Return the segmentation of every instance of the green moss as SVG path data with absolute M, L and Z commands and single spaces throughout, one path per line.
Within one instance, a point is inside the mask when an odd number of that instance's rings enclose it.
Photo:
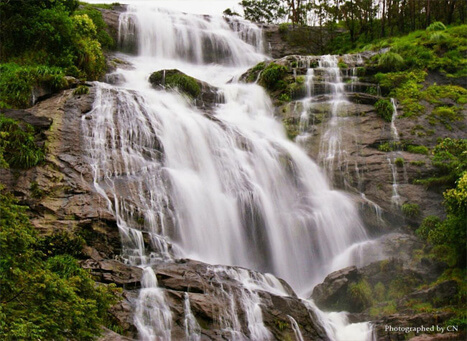
M 426 164 L 425 161 L 411 161 L 410 164 L 414 166 L 420 167 L 425 165 Z
M 285 128 L 287 136 L 290 140 L 294 140 L 297 135 L 298 137 L 299 132 L 297 122 L 296 124 L 295 119 L 291 118 L 284 118 L 283 120 L 283 124 Z
M 415 204 L 407 203 L 402 205 L 401 210 L 404 215 L 405 216 L 409 218 L 415 218 L 419 216 L 420 214 L 420 208 L 418 204 Z
M 359 310 L 363 310 L 371 306 L 373 302 L 372 292 L 371 287 L 367 281 L 363 279 L 357 283 L 352 283 L 348 288 L 348 293 L 353 305 L 357 306 Z
M 249 73 L 246 79 L 246 81 L 250 83 L 256 81 L 257 77 L 258 79 L 258 74 L 262 71 L 263 71 L 266 66 L 265 62 L 261 62 L 259 63 L 251 69 L 250 68 Z
M 451 122 L 463 120 L 464 116 L 460 107 L 450 106 L 439 106 L 434 109 L 429 117 L 432 121 L 436 121 L 442 123 L 448 130 L 452 130 Z
M 381 302 L 385 300 L 386 296 L 386 289 L 383 283 L 379 282 L 374 286 L 374 291 L 373 289 L 375 299 L 379 302 Z
M 40 187 L 36 181 L 32 181 L 34 182 L 31 182 L 30 189 L 31 195 L 33 198 L 38 199 L 43 198 L 46 194 L 46 192 L 42 189 Z
M 389 315 L 393 314 L 397 312 L 397 306 L 396 301 L 392 300 L 383 303 L 377 306 L 371 307 L 369 311 L 370 315 L 371 316 L 376 317 L 384 315 Z
M 341 59 L 339 59 L 338 63 L 338 67 L 341 69 L 347 69 L 348 67 L 348 65 Z
M 402 142 L 397 141 L 392 141 L 390 142 L 386 142 L 382 143 L 378 146 L 378 150 L 382 151 L 383 152 L 388 152 L 396 150 L 402 150 L 404 146 Z
M 163 70 L 155 72 L 149 78 L 150 82 L 154 85 L 160 86 L 164 86 L 168 88 L 177 89 L 192 98 L 198 97 L 201 93 L 201 86 L 199 81 L 194 78 L 183 73 L 175 69 L 170 70 Z

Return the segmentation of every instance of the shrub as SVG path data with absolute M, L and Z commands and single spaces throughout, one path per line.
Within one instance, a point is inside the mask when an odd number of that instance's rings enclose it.
M 430 232 L 431 231 L 437 228 L 441 221 L 439 217 L 435 216 L 427 216 L 422 222 L 419 228 L 415 231 L 418 236 L 426 240 L 427 239 Z
M 394 114 L 394 109 L 391 102 L 389 100 L 381 99 L 382 100 L 378 100 L 375 104 L 375 109 L 377 114 L 387 122 L 391 122 L 393 114 Z
M 402 56 L 397 53 L 389 51 L 381 55 L 378 61 L 378 66 L 382 68 L 383 69 L 390 71 L 391 70 L 397 70 L 401 69 L 404 65 L 404 60 Z
M 419 216 L 420 214 L 420 208 L 418 204 L 417 204 L 405 203 L 407 204 L 403 204 L 401 208 L 403 215 L 409 218 L 415 218 Z
M 404 165 L 404 159 L 400 157 L 399 157 L 395 159 L 395 162 L 394 162 L 397 167 L 403 167 Z
M 427 155 L 429 151 L 427 147 L 423 146 L 415 145 L 407 145 L 406 150 L 410 153 L 418 154 L 422 154 Z
M 287 67 L 274 63 L 270 63 L 264 70 L 261 75 L 261 80 L 268 90 L 275 90 L 281 87 L 280 81 L 284 78 L 287 73 Z
M 448 40 L 448 36 L 445 33 L 441 32 L 435 32 L 430 35 L 430 42 L 434 43 L 435 44 L 441 44 L 447 41 Z
M 78 96 L 79 95 L 84 95 L 89 93 L 89 87 L 84 85 L 79 85 L 73 92 L 73 94 Z
M 37 244 L 36 231 L 29 222 L 25 207 L 19 206 L 11 194 L 6 193 L 0 187 L 0 253 L 2 257 L 0 264 L 0 285 L 2 289 L 0 293 L 2 320 L 0 324 L 0 338 L 6 340 L 91 340 L 100 334 L 102 324 L 106 323 L 108 309 L 116 300 L 114 286 L 96 286 L 89 273 L 80 267 L 77 261 L 71 255 L 58 255 L 44 259 L 42 252 L 36 248 Z
M 62 68 L 54 67 L 49 67 L 44 65 L 34 66 L 21 66 L 15 63 L 9 63 L 7 64 L 0 64 L 0 102 L 6 107 L 24 108 L 30 106 L 32 97 L 32 90 L 34 86 L 41 86 L 50 88 L 53 90 L 57 90 L 63 87 L 65 84 L 64 72 Z
M 7 118 L 0 114 L 0 164 L 3 164 L 3 167 L 8 167 L 22 169 L 30 168 L 38 164 L 44 159 L 45 155 L 43 149 L 37 146 L 34 141 L 34 128 L 28 124 L 20 125 L 17 121 Z
M 437 21 L 429 25 L 426 29 L 428 31 L 442 31 L 446 30 L 446 26 L 441 22 Z
M 292 25 L 289 23 L 281 23 L 280 25 L 279 23 L 279 27 L 278 29 L 279 33 L 284 34 L 285 34 L 289 31 L 289 27 Z

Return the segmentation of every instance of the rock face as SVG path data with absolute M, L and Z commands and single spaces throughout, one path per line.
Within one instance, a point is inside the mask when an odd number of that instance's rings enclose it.
M 435 171 L 428 150 L 437 144 L 437 139 L 447 137 L 460 138 L 467 123 L 465 112 L 463 120 L 451 122 L 447 125 L 433 123 L 429 119 L 434 106 L 424 102 L 425 114 L 415 117 L 403 118 L 403 106 L 397 105 L 398 115 L 393 125 L 381 118 L 374 106 L 377 101 L 385 99 L 378 94 L 378 84 L 371 83 L 373 74 L 379 71 L 374 67 L 365 65 L 374 52 L 369 52 L 358 55 L 346 55 L 336 57 L 338 67 L 329 68 L 329 61 L 320 56 L 306 56 L 292 55 L 266 62 L 249 70 L 241 79 L 248 82 L 257 81 L 268 89 L 276 107 L 276 114 L 283 122 L 288 136 L 301 144 L 312 158 L 316 160 L 326 169 L 335 186 L 360 195 L 361 211 L 371 234 L 377 235 L 409 225 L 416 227 L 426 215 L 444 216 L 441 191 L 434 188 L 428 189 L 415 183 L 417 179 L 430 177 Z M 283 80 L 282 87 L 269 88 L 261 82 L 264 73 L 272 63 L 285 68 L 286 72 L 279 80 Z M 383 147 L 390 145 L 394 139 L 394 127 L 398 133 L 398 143 L 402 146 L 410 145 L 427 147 L 427 153 L 416 153 L 403 147 L 392 149 Z M 403 210 L 405 204 L 416 204 L 419 210 L 412 215 Z M 336 96 L 335 91 L 339 93 L 339 103 L 331 101 Z M 442 77 L 438 77 L 442 85 L 450 81 Z M 339 84 L 333 73 L 337 69 L 340 79 Z M 314 95 L 307 98 L 307 93 Z M 330 153 L 335 155 L 329 158 Z
M 299 26 L 293 27 L 289 25 L 264 24 L 259 26 L 262 28 L 266 45 L 266 50 L 273 59 L 281 58 L 285 56 L 303 54 L 316 55 L 323 54 L 332 35 L 327 30 L 319 27 Z
M 253 317 L 253 311 L 259 307 L 261 311 L 264 326 L 269 331 L 271 339 L 284 340 L 296 338 L 290 316 L 296 321 L 304 339 L 309 340 L 328 340 L 327 335 L 320 325 L 314 312 L 304 302 L 299 299 L 285 282 L 243 268 L 214 266 L 191 260 L 181 260 L 174 263 L 167 263 L 153 266 L 159 285 L 163 289 L 171 311 L 173 320 L 172 333 L 172 339 L 184 339 L 185 331 L 186 302 L 189 302 L 190 309 L 200 328 L 200 335 L 202 340 L 218 340 L 231 339 L 233 329 L 241 339 L 256 339 L 255 334 L 261 323 Z M 247 288 L 241 283 L 249 283 Z M 226 323 L 231 328 L 225 328 Z
M 356 283 L 362 278 L 362 273 L 354 266 L 352 266 L 329 274 L 325 279 L 323 283 L 317 285 L 314 289 L 311 298 L 313 298 L 316 304 L 320 307 L 337 311 L 341 311 L 343 310 L 351 312 L 358 312 L 358 308 L 351 302 L 349 292 L 350 289 L 349 284 Z

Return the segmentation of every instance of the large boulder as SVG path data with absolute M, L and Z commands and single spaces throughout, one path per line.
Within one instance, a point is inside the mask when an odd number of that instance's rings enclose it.
M 187 75 L 176 69 L 172 69 L 168 70 L 161 70 L 150 74 L 149 81 L 155 89 L 168 89 L 177 90 L 192 100 L 199 107 L 206 109 L 210 108 L 218 103 L 222 103 L 223 101 L 222 97 L 216 87 Z
M 316 286 L 313 291 L 311 297 L 315 302 L 318 307 L 328 310 L 341 311 L 343 310 L 351 312 L 359 312 L 363 311 L 365 307 L 360 307 L 360 303 L 352 301 L 350 295 L 351 286 L 356 284 L 362 279 L 362 273 L 354 266 L 333 272 L 325 278 L 324 282 Z

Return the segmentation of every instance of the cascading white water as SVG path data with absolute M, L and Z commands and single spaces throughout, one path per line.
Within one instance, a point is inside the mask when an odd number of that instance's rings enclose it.
M 397 150 L 399 140 L 399 136 L 397 128 L 395 124 L 395 120 L 397 119 L 397 105 L 394 98 L 391 98 L 391 102 L 393 113 L 391 119 L 391 134 L 392 140 L 391 142 L 393 150 L 389 153 L 387 158 L 393 179 L 392 190 L 391 202 L 393 205 L 400 206 L 401 202 L 400 201 L 400 196 L 398 192 L 398 183 L 397 179 L 398 177 L 397 170 L 397 166 L 395 160 L 399 154 Z
M 344 193 L 331 189 L 320 169 L 299 147 L 286 138 L 283 127 L 272 117 L 273 107 L 264 90 L 259 86 L 225 82 L 237 77 L 249 67 L 264 59 L 260 30 L 244 20 L 230 25 L 221 18 L 178 13 L 158 9 L 131 8 L 121 16 L 121 40 L 136 38 L 138 56 L 123 56 L 135 66 L 135 70 L 118 70 L 126 81 L 119 87 L 96 82 L 96 97 L 93 109 L 83 117 L 83 128 L 94 173 L 94 187 L 107 201 L 121 231 L 124 257 L 132 264 L 146 266 L 154 258 L 162 261 L 182 257 L 197 259 L 210 263 L 236 265 L 272 273 L 285 279 L 299 292 L 307 292 L 327 274 L 334 258 L 356 243 L 366 240 L 366 234 L 354 204 Z M 151 89 L 147 79 L 151 72 L 167 68 L 175 68 L 219 87 L 225 102 L 214 107 L 212 117 L 200 111 L 187 99 L 178 93 Z M 163 300 L 157 288 L 154 273 L 147 266 L 135 320 L 143 339 L 165 338 L 170 331 Z M 254 291 L 245 290 L 243 303 L 251 335 L 258 339 L 268 340 L 269 332 L 264 326 Z M 233 300 L 222 326 L 241 338 Z M 150 326 L 150 317 L 164 320 L 164 326 Z M 259 282 L 270 283 L 268 291 L 279 287 L 268 278 Z M 248 287 L 249 280 L 238 275 L 241 282 Z M 335 153 L 338 146 L 329 146 L 329 153 Z M 152 307 L 142 302 L 151 296 Z M 186 307 L 187 323 L 190 327 L 189 311 Z M 196 340 L 196 328 L 192 329 Z

